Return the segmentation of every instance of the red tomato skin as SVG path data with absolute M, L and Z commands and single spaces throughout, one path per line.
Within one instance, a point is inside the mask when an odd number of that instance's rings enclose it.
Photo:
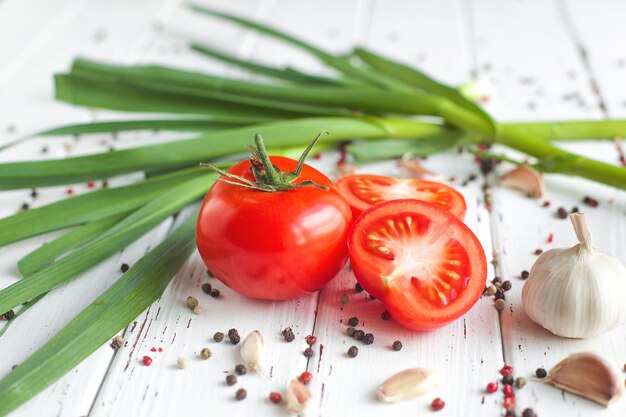
M 406 199 L 404 200 L 392 200 L 381 203 L 366 210 L 354 221 L 351 227 L 348 242 L 351 266 L 356 279 L 367 292 L 381 301 L 394 320 L 403 326 L 418 331 L 430 331 L 446 325 L 462 316 L 479 300 L 485 285 L 487 274 L 487 264 L 484 249 L 475 235 L 463 223 L 459 226 L 468 231 L 468 246 L 472 247 L 471 253 L 473 278 L 470 285 L 466 290 L 468 293 L 463 295 L 463 303 L 450 311 L 437 312 L 431 305 L 425 305 L 418 309 L 407 308 L 406 293 L 397 291 L 393 292 L 380 279 L 382 268 L 377 271 L 375 263 L 367 262 L 367 255 L 360 251 L 356 242 L 360 237 L 361 226 L 368 222 L 369 214 L 383 211 L 388 209 L 399 210 L 402 204 L 427 206 L 429 211 L 447 213 L 447 221 L 454 222 L 453 215 L 442 208 L 430 203 Z
M 347 239 L 351 218 L 351 210 L 344 198 L 338 193 L 333 183 L 324 174 L 305 164 L 301 174 L 295 182 L 310 180 L 330 188 L 325 190 L 309 186 L 278 192 L 267 192 L 248 189 L 217 181 L 206 195 L 201 207 L 196 229 L 196 239 L 199 252 L 207 267 L 217 278 L 237 292 L 250 298 L 268 300 L 282 300 L 294 298 L 317 291 L 334 277 L 347 260 Z M 248 161 L 242 161 L 227 171 L 253 181 Z M 297 161 L 282 157 L 271 157 L 271 162 L 284 171 L 290 171 L 296 168 Z

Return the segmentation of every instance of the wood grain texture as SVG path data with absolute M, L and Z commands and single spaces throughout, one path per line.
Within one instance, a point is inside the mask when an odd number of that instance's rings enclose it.
M 65 377 L 13 413 L 11 417 L 36 415 L 149 416 L 224 414 L 239 416 L 287 414 L 266 399 L 270 391 L 283 391 L 288 381 L 307 369 L 314 374 L 309 416 L 405 415 L 428 414 L 430 401 L 439 395 L 448 403 L 439 415 L 501 416 L 502 393 L 486 395 L 484 385 L 499 378 L 498 370 L 506 361 L 530 382 L 517 392 L 518 412 L 531 405 L 540 415 L 623 416 L 626 412 L 626 399 L 606 410 L 590 402 L 529 380 L 536 367 L 549 367 L 569 353 L 593 348 L 622 366 L 626 349 L 626 326 L 589 341 L 560 339 L 530 322 L 521 309 L 519 272 L 532 266 L 534 249 L 573 245 L 574 236 L 568 221 L 554 219 L 555 208 L 579 206 L 587 193 L 600 200 L 600 207 L 587 210 L 597 246 L 626 261 L 626 194 L 585 180 L 547 176 L 549 208 L 496 185 L 497 179 L 509 167 L 500 165 L 495 175 L 482 177 L 471 155 L 453 152 L 431 157 L 423 163 L 462 191 L 468 203 L 467 223 L 480 239 L 490 260 L 494 250 L 498 266 L 489 273 L 513 281 L 513 289 L 507 293 L 507 308 L 499 318 L 490 297 L 483 297 L 463 319 L 431 333 L 414 333 L 381 318 L 382 304 L 354 291 L 354 277 L 347 267 L 321 293 L 286 303 L 258 302 L 242 298 L 208 275 L 197 254 L 191 257 L 161 298 L 122 332 L 126 343 L 117 352 L 105 345 Z M 489 79 L 496 89 L 484 106 L 500 120 L 624 117 L 623 81 L 626 57 L 614 41 L 624 33 L 619 20 L 625 7 L 617 2 L 483 0 L 461 1 L 358 0 L 309 2 L 288 0 L 237 1 L 208 0 L 204 3 L 271 23 L 335 52 L 347 51 L 353 44 L 362 44 L 424 70 L 447 83 L 462 84 L 475 75 Z M 191 39 L 215 45 L 242 57 L 311 71 L 329 72 L 311 57 L 232 25 L 190 13 L 178 0 L 86 2 L 52 0 L 41 6 L 32 0 L 5 0 L 0 3 L 0 38 L 16 39 L 0 49 L 0 144 L 41 129 L 66 123 L 128 117 L 107 111 L 90 111 L 52 101 L 51 73 L 65 69 L 77 54 L 122 63 L 152 62 L 239 76 L 242 72 L 187 51 L 186 42 Z M 52 292 L 0 337 L 0 377 L 33 352 L 117 278 L 121 262 L 131 263 L 163 239 L 173 225 L 170 219 L 130 247 L 78 279 Z M 111 137 L 38 139 L 0 153 L 0 161 L 62 157 L 164 140 L 172 136 L 140 132 Z M 376 387 L 392 373 L 410 367 L 431 367 L 444 375 L 445 385 L 422 398 L 393 406 L 375 401 Z M 240 360 L 237 345 L 210 340 L 215 331 L 225 332 L 236 327 L 243 337 L 256 328 L 266 336 L 272 367 L 270 378 L 247 374 L 229 388 L 223 380 Z M 0 216 L 17 211 L 24 202 L 35 206 L 64 197 L 66 186 L 43 189 L 35 200 L 28 190 L 0 192 Z M 55 234 L 0 248 L 0 288 L 18 279 L 15 260 Z M 562 144 L 569 149 L 617 164 L 618 152 L 613 142 Z M 364 330 L 374 333 L 376 342 L 368 347 L 345 336 L 346 320 L 358 315 Z M 363 172 L 399 175 L 398 167 L 392 161 L 361 166 Z M 332 175 L 338 153 L 328 152 L 312 164 Z M 302 354 L 307 334 L 317 335 L 314 356 L 308 361 Z M 195 316 L 184 304 L 189 295 L 199 298 L 203 313 Z M 493 187 L 493 210 L 485 208 L 482 186 L 485 181 Z M 200 288 L 206 281 L 223 291 L 219 299 L 208 297 Z M 285 343 L 279 331 L 289 325 L 296 333 L 295 342 Z M 241 403 L 234 399 L 236 389 L 244 387 L 249 397 Z M 355 359 L 347 358 L 346 351 L 353 343 L 361 350 Z M 213 350 L 212 358 L 205 361 L 198 356 L 203 346 Z M 183 371 L 175 366 L 177 357 L 185 357 L 189 365 Z M 395 352 L 389 348 L 395 339 L 403 342 L 403 351 Z M 145 354 L 155 359 L 149 368 L 140 361 Z M 84 183 L 72 187 L 78 194 L 87 190 Z M 32 19 L 22 19 L 36 6 L 38 11 Z M 555 236 L 552 244 L 545 243 L 550 232 Z M 478 178 L 462 186 L 472 173 Z M 136 175 L 115 180 L 130 182 Z M 341 304 L 343 294 L 350 302 Z

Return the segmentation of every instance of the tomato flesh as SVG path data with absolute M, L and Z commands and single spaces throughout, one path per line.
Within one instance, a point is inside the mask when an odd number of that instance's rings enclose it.
M 366 210 L 353 225 L 348 244 L 353 271 L 360 284 L 371 294 L 382 301 L 395 320 L 409 328 L 425 330 L 441 326 L 461 316 L 477 301 L 483 291 L 486 280 L 486 260 L 484 251 L 475 235 L 457 217 L 435 205 L 415 200 L 404 199 L 385 202 Z
M 435 204 L 444 208 L 462 219 L 466 211 L 466 204 L 462 195 L 457 191 L 443 183 L 414 179 L 398 179 L 390 177 L 377 175 L 355 174 L 342 177 L 337 181 L 338 188 L 348 201 L 353 211 L 355 218 L 368 208 L 381 202 L 400 199 L 414 199 Z
M 268 192 L 249 189 L 219 181 L 209 190 L 202 204 L 196 228 L 196 238 L 198 249 L 208 269 L 219 279 L 238 293 L 255 299 L 281 300 L 302 296 L 318 290 L 335 276 L 347 260 L 347 238 L 351 220 L 351 211 L 346 201 L 337 191 L 333 183 L 322 173 L 305 164 L 296 183 L 309 180 L 329 188 L 325 190 L 310 186 L 302 187 L 286 191 Z M 282 157 L 270 157 L 271 162 L 283 171 L 293 171 L 298 161 Z M 248 161 L 243 161 L 227 171 L 232 174 L 253 180 Z

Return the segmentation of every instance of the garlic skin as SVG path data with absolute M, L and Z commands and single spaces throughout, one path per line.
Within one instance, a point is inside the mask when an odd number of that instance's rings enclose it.
M 588 227 L 583 212 L 569 215 L 580 243 L 570 248 L 554 249 L 544 252 L 536 261 L 522 290 L 522 302 L 524 310 L 530 319 L 558 336 L 573 338 L 588 338 L 601 334 L 618 326 L 626 317 L 626 269 L 619 259 L 593 248 L 591 233 Z
M 258 330 L 254 330 L 243 341 L 240 348 L 240 355 L 245 366 L 250 370 L 258 373 L 262 375 L 266 375 L 268 359 L 268 354 L 264 339 L 262 335 Z
M 311 399 L 311 394 L 308 388 L 296 378 L 291 381 L 287 388 L 286 393 L 286 407 L 288 412 L 293 413 L 303 414 L 306 409 L 307 402 Z
M 396 373 L 381 384 L 378 389 L 377 394 L 378 399 L 384 402 L 393 403 L 417 397 L 425 394 L 431 391 L 440 385 L 442 379 L 440 375 L 426 369 L 420 368 L 412 368 Z
M 503 175 L 500 180 L 500 185 L 523 192 L 527 196 L 533 198 L 541 198 L 545 191 L 545 188 L 542 174 L 529 166 L 523 165 L 517 167 Z

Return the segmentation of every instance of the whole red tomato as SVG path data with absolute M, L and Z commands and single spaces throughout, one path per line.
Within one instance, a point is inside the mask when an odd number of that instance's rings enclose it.
M 196 237 L 198 249 L 209 270 L 219 279 L 238 293 L 255 299 L 284 300 L 317 291 L 336 275 L 347 259 L 347 238 L 352 216 L 349 205 L 336 189 L 334 185 L 324 174 L 305 164 L 293 185 L 309 180 L 328 189 L 322 189 L 312 186 L 304 186 L 284 191 L 269 192 L 246 188 L 217 180 L 205 197 L 197 221 Z M 228 169 L 228 173 L 254 182 L 250 161 L 244 161 Z M 285 157 L 270 157 L 271 162 L 282 171 L 293 171 L 299 162 Z

